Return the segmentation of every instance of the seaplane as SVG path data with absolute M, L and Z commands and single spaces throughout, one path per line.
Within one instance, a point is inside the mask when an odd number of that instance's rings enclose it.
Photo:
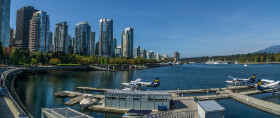
M 139 78 L 134 81 L 129 82 L 131 83 L 122 83 L 122 85 L 129 87 L 131 88 L 126 88 L 123 90 L 128 90 L 139 89 L 143 87 L 154 87 L 155 88 L 159 86 L 160 84 L 159 78 L 156 78 L 154 81 L 150 82 L 140 82 L 143 80 Z
M 254 83 L 256 78 L 254 73 L 250 78 L 246 79 L 241 78 L 237 78 L 229 76 L 227 77 L 232 78 L 232 80 L 228 80 L 224 82 L 227 83 L 231 85 L 236 85 L 234 86 L 239 85 L 244 85 L 246 83 Z
M 258 90 L 263 91 L 265 89 L 272 89 L 272 92 L 276 91 L 280 89 L 280 81 L 277 81 L 264 79 L 260 80 L 259 78 L 257 86 Z

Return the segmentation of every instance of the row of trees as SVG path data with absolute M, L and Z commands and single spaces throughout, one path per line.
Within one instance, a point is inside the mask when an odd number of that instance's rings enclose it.
M 45 53 L 39 52 L 31 54 L 28 50 L 21 50 L 17 48 L 11 48 L 10 51 L 6 51 L 7 53 L 8 54 L 4 53 L 3 48 L 2 49 L 2 53 L 0 49 L 0 54 L 1 58 L 7 60 L 11 63 L 17 65 L 36 65 L 40 64 L 43 65 L 54 64 L 52 65 L 61 64 L 73 64 L 88 65 L 93 64 L 110 65 L 108 64 L 115 65 L 138 65 L 158 63 L 156 60 L 152 59 L 148 59 L 138 58 L 134 59 L 117 57 L 115 58 L 111 58 L 95 56 L 89 56 L 74 54 L 66 54 L 63 52 L 43 52 Z
M 249 62 L 257 62 L 255 63 L 264 62 L 280 62 L 280 52 L 276 54 L 268 53 L 254 53 L 244 54 L 240 54 L 224 56 L 219 56 L 207 57 L 209 56 L 203 57 L 198 57 L 188 58 L 184 58 L 180 59 L 183 61 L 194 62 L 205 62 L 209 60 L 210 58 L 210 60 L 214 59 L 212 60 L 230 61 L 238 61 L 242 63 Z

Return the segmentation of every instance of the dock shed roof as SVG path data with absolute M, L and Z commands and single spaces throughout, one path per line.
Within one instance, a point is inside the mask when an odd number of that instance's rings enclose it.
M 208 101 L 199 101 L 197 102 L 205 112 L 210 112 L 223 111 L 226 109 L 223 107 L 215 101 L 214 100 L 210 100 Z
M 43 113 L 49 118 L 56 118 L 54 117 L 58 118 L 56 117 L 63 118 L 94 118 L 92 117 L 87 115 L 79 112 L 67 107 L 63 108 L 51 108 L 53 109 L 46 108 L 42 108 L 42 113 Z

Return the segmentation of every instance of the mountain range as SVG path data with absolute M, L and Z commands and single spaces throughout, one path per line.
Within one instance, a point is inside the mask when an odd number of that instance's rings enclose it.
M 273 45 L 275 46 L 271 46 L 262 50 L 257 51 L 256 53 L 265 53 L 263 52 L 271 53 L 275 53 L 273 54 L 280 52 L 280 45 Z

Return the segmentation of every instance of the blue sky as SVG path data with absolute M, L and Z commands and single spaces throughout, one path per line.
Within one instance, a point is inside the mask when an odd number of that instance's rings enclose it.
M 191 57 L 250 53 L 270 46 L 280 44 L 280 0 L 274 0 L 267 1 L 261 0 L 187 0 L 105 0 L 42 0 L 12 0 L 11 13 L 11 27 L 15 29 L 16 21 L 16 10 L 24 6 L 33 6 L 37 9 L 45 11 L 50 15 L 51 25 L 51 31 L 54 31 L 56 22 L 67 21 L 69 26 L 69 34 L 74 34 L 75 24 L 84 21 L 88 21 L 92 27 L 92 30 L 96 31 L 96 43 L 99 36 L 99 19 L 106 18 L 114 20 L 114 35 L 120 45 L 121 39 L 121 32 L 127 27 L 134 27 L 134 47 L 139 45 L 146 50 L 161 54 L 165 53 L 173 57 L 173 52 L 177 51 L 181 53 L 181 57 Z

